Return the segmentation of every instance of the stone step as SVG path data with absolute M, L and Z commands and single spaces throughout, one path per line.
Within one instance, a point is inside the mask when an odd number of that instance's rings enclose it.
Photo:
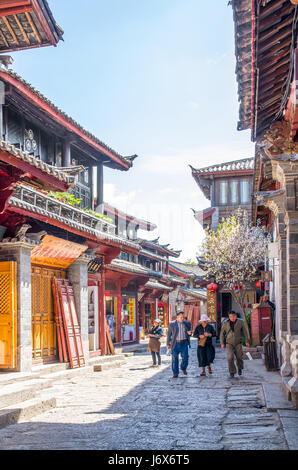
M 287 410 L 293 410 L 294 408 L 293 404 L 288 400 L 284 392 L 280 383 L 276 383 L 272 384 L 264 383 L 263 385 L 263 389 L 266 406 L 268 411 Z
M 56 407 L 56 401 L 55 397 L 50 397 L 46 399 L 35 398 L 21 402 L 16 405 L 13 405 L 0 409 L 0 428 L 14 424 L 20 422 L 25 421 L 52 408 Z
M 115 368 L 118 368 L 127 363 L 125 362 L 127 361 L 116 361 L 114 362 L 94 365 L 94 369 L 93 367 L 94 372 L 98 372 L 108 370 Z
M 1 385 L 0 396 L 0 409 L 9 406 L 34 398 L 39 391 L 51 387 L 52 383 L 50 380 L 34 379 L 26 381 L 19 382 L 12 384 Z
M 122 354 L 118 354 L 105 356 L 101 356 L 89 359 L 88 364 L 88 365 L 92 365 L 106 363 L 112 362 L 124 359 L 126 353 L 124 355 L 124 353 Z M 134 353 L 130 353 L 128 354 L 132 354 Z
M 66 380 L 70 378 L 74 377 L 78 375 L 84 375 L 92 371 L 92 366 L 86 366 L 82 367 L 78 367 L 78 368 L 64 370 L 56 372 L 43 376 L 40 378 L 44 378 L 48 377 L 52 384 L 56 381 L 65 379 Z

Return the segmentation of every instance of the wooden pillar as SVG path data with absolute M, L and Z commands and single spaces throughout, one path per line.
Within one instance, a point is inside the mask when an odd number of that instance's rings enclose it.
M 62 161 L 63 167 L 70 167 L 71 165 L 71 150 L 70 139 L 71 138 L 67 137 L 64 139 L 63 146 L 63 157 Z
M 99 163 L 97 166 L 97 207 L 101 205 L 103 202 L 103 167 L 102 163 Z
M 90 201 L 90 207 L 93 211 L 94 209 L 94 192 L 93 175 L 93 167 L 91 163 L 88 170 L 88 176 L 90 191 L 90 196 L 91 200 Z
M 3 111 L 5 103 L 5 85 L 1 80 L 0 82 L 0 135 L 1 141 L 4 137 L 4 128 L 3 115 Z
M 118 341 L 121 345 L 122 343 L 122 338 L 121 319 L 121 283 L 120 281 L 116 281 L 117 283 L 117 343 Z
M 101 350 L 101 355 L 106 355 L 107 353 L 106 327 L 106 323 L 105 318 L 106 314 L 105 305 L 105 274 L 103 271 L 101 274 L 100 280 L 98 280 L 98 299 L 99 313 L 98 311 L 99 317 L 99 346 Z

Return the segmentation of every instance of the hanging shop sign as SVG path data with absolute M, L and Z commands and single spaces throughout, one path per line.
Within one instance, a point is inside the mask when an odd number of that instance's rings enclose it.
M 272 282 L 272 271 L 261 271 L 261 281 L 264 282 Z
M 40 245 L 33 249 L 31 257 L 31 261 L 33 264 L 37 264 L 45 266 L 56 267 L 64 269 L 68 268 L 78 257 L 88 249 L 88 247 L 55 237 L 54 236 L 46 235 L 42 240 Z
M 211 290 L 207 290 L 207 312 L 208 316 L 212 322 L 216 322 L 217 318 L 217 313 L 216 296 L 216 292 Z
M 129 325 L 134 325 L 135 323 L 135 317 L 134 319 L 135 313 L 135 300 L 134 298 L 130 298 L 129 301 L 129 307 L 128 305 L 129 313 Z

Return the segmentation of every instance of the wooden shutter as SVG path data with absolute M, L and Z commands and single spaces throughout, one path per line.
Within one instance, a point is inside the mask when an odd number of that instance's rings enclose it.
M 16 262 L 11 261 L 9 262 L 0 262 L 0 368 L 16 368 L 17 352 L 17 292 L 16 269 Z

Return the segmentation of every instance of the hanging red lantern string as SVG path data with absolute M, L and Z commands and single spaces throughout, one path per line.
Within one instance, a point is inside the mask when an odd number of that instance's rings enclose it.
M 218 288 L 218 285 L 214 283 L 209 284 L 207 285 L 207 289 L 212 293 L 215 293 Z

